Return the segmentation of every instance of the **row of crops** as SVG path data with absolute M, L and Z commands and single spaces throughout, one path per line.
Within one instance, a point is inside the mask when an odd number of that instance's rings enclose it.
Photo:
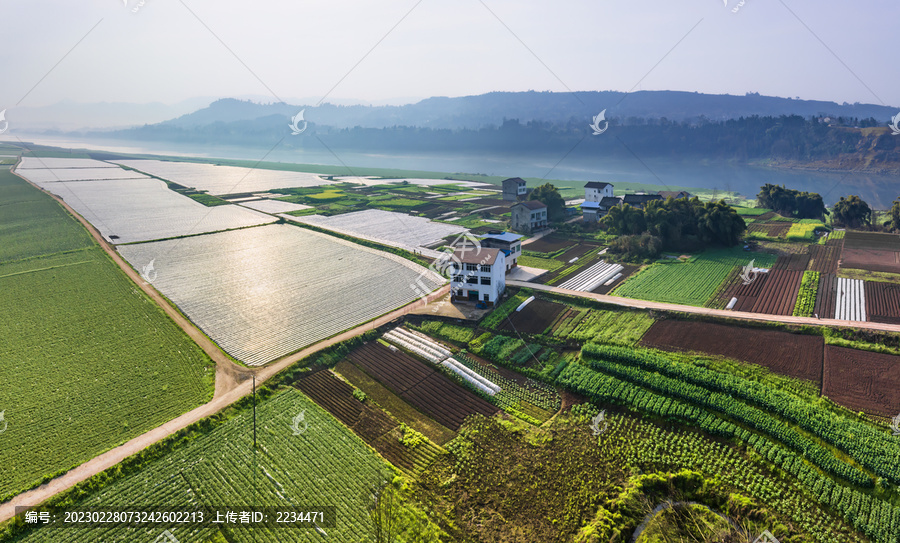
M 812 271 L 805 271 L 802 278 L 793 312 L 793 316 L 809 317 L 813 316 L 820 276 L 820 272 Z
M 389 473 L 387 465 L 360 439 L 325 411 L 296 390 L 289 389 L 257 405 L 257 451 L 253 450 L 253 418 L 248 409 L 209 432 L 181 445 L 161 458 L 148 462 L 137 472 L 115 481 L 78 501 L 77 507 L 146 507 L 171 508 L 195 506 L 237 507 L 241 505 L 303 507 L 334 505 L 337 510 L 337 527 L 325 529 L 329 541 L 355 543 L 366 537 L 369 523 L 365 504 L 367 487 L 381 475 Z M 103 541 L 153 542 L 165 528 L 181 542 L 213 540 L 219 531 L 219 526 L 212 525 L 187 531 L 179 525 L 160 525 L 139 529 L 118 526 L 75 529 L 38 529 L 17 540 L 21 543 Z M 222 528 L 226 540 L 236 542 L 321 542 L 323 535 L 312 528 L 269 529 L 233 524 Z M 299 426 L 292 421 L 302 412 L 303 424 Z
M 793 429 L 791 425 L 796 425 L 826 443 L 841 450 L 861 466 L 894 483 L 900 482 L 900 457 L 896 456 L 897 440 L 888 433 L 858 420 L 827 413 L 792 395 L 753 381 L 672 360 L 656 353 L 618 347 L 587 344 L 582 352 L 593 368 L 665 394 L 720 413 L 807 453 L 808 457 L 821 468 L 861 486 L 872 486 L 873 481 L 867 474 L 837 459 L 833 453 Z M 781 418 L 793 424 L 785 424 Z M 734 398 L 749 402 L 742 403 Z
M 856 534 L 850 534 L 828 514 L 826 507 L 831 506 L 845 514 L 851 525 L 858 529 L 880 534 L 875 540 L 887 542 L 896 541 L 890 531 L 900 527 L 900 509 L 886 502 L 832 483 L 827 477 L 818 477 L 807 487 L 807 482 L 772 476 L 767 466 L 762 462 L 746 457 L 728 445 L 691 431 L 664 429 L 648 421 L 627 417 L 612 416 L 608 419 L 609 429 L 598 438 L 600 446 L 606 448 L 623 464 L 639 468 L 645 472 L 662 471 L 699 470 L 718 480 L 722 485 L 736 489 L 741 494 L 748 494 L 784 516 L 793 520 L 816 540 L 825 543 L 858 541 Z M 790 456 L 780 447 L 766 441 L 757 451 L 763 459 L 785 463 Z M 769 526 L 779 538 L 786 534 L 782 530 Z M 806 474 L 816 476 L 811 469 Z M 645 443 L 654 443 L 651 448 Z
M 900 509 L 865 492 L 836 483 L 829 477 L 823 475 L 807 462 L 809 451 L 794 452 L 745 428 L 688 403 L 647 389 L 630 381 L 576 364 L 570 364 L 559 376 L 558 383 L 597 402 L 622 404 L 655 416 L 675 418 L 694 424 L 707 433 L 728 438 L 738 438 L 762 456 L 792 475 L 823 505 L 839 512 L 857 529 L 864 532 L 878 542 L 895 543 L 900 532 Z M 799 511 L 788 508 L 781 511 L 785 514 L 795 517 L 805 531 L 824 542 L 837 541 L 821 509 Z M 770 478 L 760 484 L 759 479 L 739 487 L 752 489 L 757 497 L 772 506 L 782 505 L 785 498 L 791 494 L 780 493 L 776 481 Z M 659 461 L 670 461 L 659 447 L 642 447 Z M 740 470 L 727 469 L 727 478 L 734 479 L 740 476 Z
M 720 284 L 724 281 L 736 266 L 744 266 L 754 257 L 756 267 L 769 268 L 776 260 L 775 256 L 762 253 L 754 253 L 751 258 L 743 251 L 736 249 L 708 250 L 692 258 L 689 262 L 655 263 L 628 278 L 625 282 L 612 292 L 616 296 L 686 305 L 703 306 L 712 298 Z
M 523 386 L 511 379 L 507 378 L 488 366 L 473 359 L 465 354 L 457 354 L 456 359 L 464 365 L 500 386 L 501 390 L 494 398 L 498 406 L 504 409 L 512 408 L 519 409 L 522 402 L 527 402 L 542 409 L 552 412 L 558 411 L 561 406 L 561 399 L 557 391 L 552 387 L 540 382 L 528 379 L 528 386 Z
M 645 312 L 633 311 L 615 311 L 603 310 L 580 307 L 571 307 L 566 311 L 562 312 L 548 330 L 548 334 L 558 338 L 569 339 L 581 342 L 613 343 L 625 345 L 632 345 L 640 339 L 653 323 L 654 319 Z

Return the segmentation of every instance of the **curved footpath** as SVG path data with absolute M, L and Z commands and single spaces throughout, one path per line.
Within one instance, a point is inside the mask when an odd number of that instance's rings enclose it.
M 853 321 L 829 319 L 818 319 L 811 317 L 804 317 L 784 316 L 716 309 L 641 300 L 571 290 L 528 282 L 512 280 L 506 282 L 508 286 L 520 287 L 572 296 L 586 298 L 610 304 L 629 308 L 670 311 L 693 314 L 707 315 L 732 319 L 740 319 L 805 325 L 847 327 L 893 332 L 900 332 L 900 325 L 859 321 Z

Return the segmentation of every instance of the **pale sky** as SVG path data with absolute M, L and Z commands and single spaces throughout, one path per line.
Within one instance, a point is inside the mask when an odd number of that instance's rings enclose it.
M 189 98 L 257 96 L 272 101 L 357 99 L 367 101 L 479 94 L 492 91 L 551 90 L 681 90 L 742 95 L 747 92 L 808 99 L 900 105 L 900 72 L 897 67 L 896 27 L 900 20 L 900 2 L 894 0 L 852 2 L 829 0 L 731 0 L 695 0 L 691 1 L 569 0 L 558 2 L 522 0 L 244 1 L 214 0 L 0 0 L 2 22 L 0 108 L 37 107 L 65 101 L 86 102 L 175 103 Z

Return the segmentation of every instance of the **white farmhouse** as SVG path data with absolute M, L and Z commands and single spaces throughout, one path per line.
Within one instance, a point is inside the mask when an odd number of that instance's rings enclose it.
M 584 186 L 585 190 L 585 202 L 600 202 L 605 197 L 613 197 L 613 185 L 609 183 L 597 182 L 589 182 Z
M 451 300 L 478 301 L 493 305 L 498 301 L 505 288 L 506 258 L 504 252 L 495 248 L 487 248 L 459 247 L 454 253 L 451 268 Z

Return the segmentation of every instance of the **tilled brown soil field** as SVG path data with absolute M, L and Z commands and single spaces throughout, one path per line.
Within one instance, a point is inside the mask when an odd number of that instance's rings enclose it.
M 641 345 L 672 351 L 697 352 L 722 356 L 761 365 L 777 373 L 821 384 L 824 342 L 823 337 L 795 334 L 773 330 L 765 330 L 694 321 L 660 320 L 653 324 L 641 341 Z
M 865 293 L 867 317 L 869 321 L 893 324 L 900 324 L 900 285 L 889 283 L 870 281 L 865 281 Z
M 848 231 L 845 236 L 841 258 L 841 267 L 846 268 L 860 269 L 879 272 L 900 273 L 900 236 L 894 234 L 859 232 Z
M 747 233 L 759 233 L 771 237 L 784 237 L 789 229 L 792 223 L 788 222 L 772 222 L 766 223 L 756 222 L 749 225 L 747 228 Z
M 508 318 L 504 320 L 500 328 L 504 330 L 513 331 L 520 333 L 533 334 L 542 334 L 562 311 L 567 308 L 565 305 L 549 301 L 539 299 L 535 299 L 530 303 L 520 312 L 513 311 Z
M 894 251 L 878 249 L 860 248 L 852 246 L 848 241 L 843 248 L 841 259 L 841 267 L 866 270 L 879 272 L 900 273 L 900 251 Z
M 780 269 L 796 271 L 805 271 L 809 264 L 810 258 L 810 254 L 793 254 L 778 256 L 775 263 L 772 267 L 772 269 Z
M 809 251 L 809 263 L 807 269 L 811 271 L 833 274 L 837 273 L 838 263 L 841 253 L 841 247 L 832 245 L 832 246 L 815 244 L 810 246 Z M 843 240 L 834 240 L 838 242 Z
M 883 233 L 847 231 L 844 239 L 846 247 L 853 248 L 860 248 L 877 250 L 900 251 L 900 235 Z
M 408 403 L 447 428 L 458 430 L 465 418 L 471 414 L 478 413 L 489 416 L 499 411 L 497 407 L 458 385 L 432 367 L 401 351 L 395 352 L 377 342 L 370 342 L 347 355 L 350 361 Z
M 819 318 L 833 318 L 836 312 L 837 294 L 837 276 L 830 273 L 821 273 L 817 293 L 816 302 L 814 308 L 814 314 L 819 316 Z
M 764 286 L 767 282 L 769 278 L 769 272 L 762 274 L 758 274 L 755 280 L 745 286 L 739 278 L 738 286 L 732 294 L 738 298 L 737 304 L 732 308 L 736 311 L 742 311 L 751 312 Z
M 857 411 L 863 411 L 870 414 L 892 417 L 900 413 L 900 356 L 869 352 L 829 345 L 825 347 L 825 359 L 823 377 L 823 394 L 838 403 Z
M 803 273 L 802 271 L 784 270 L 773 270 L 768 273 L 768 277 L 761 290 L 751 311 L 757 313 L 780 315 L 792 315 Z
M 578 257 L 579 259 L 585 255 L 594 251 L 593 255 L 601 250 L 601 246 L 596 244 L 588 244 L 582 243 L 565 252 L 556 259 L 566 262 L 574 258 Z
M 414 450 L 406 447 L 399 443 L 400 432 L 398 422 L 381 409 L 366 405 L 353 397 L 353 387 L 335 376 L 329 371 L 325 370 L 316 372 L 297 381 L 294 385 L 321 406 L 351 429 L 385 458 L 393 464 L 410 471 L 427 465 L 439 449 L 432 445 L 418 447 Z
M 531 243 L 522 246 L 522 251 L 528 251 L 544 253 L 552 253 L 566 247 L 571 247 L 577 243 L 572 240 L 551 236 L 545 236 Z

